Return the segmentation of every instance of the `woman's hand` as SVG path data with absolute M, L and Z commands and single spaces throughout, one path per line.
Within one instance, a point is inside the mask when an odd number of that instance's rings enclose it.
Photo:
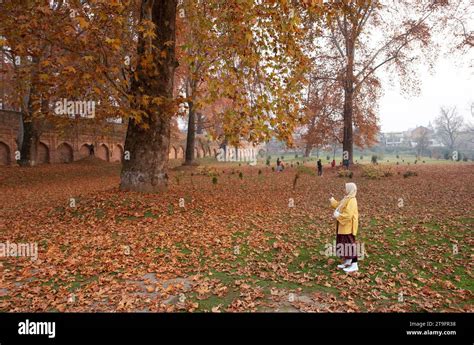
M 333 218 L 337 219 L 340 215 L 340 213 L 337 209 L 334 211 Z

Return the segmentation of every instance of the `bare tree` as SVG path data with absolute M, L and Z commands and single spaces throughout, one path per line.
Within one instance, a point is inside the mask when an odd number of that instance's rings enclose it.
M 435 123 L 436 131 L 438 135 L 444 144 L 451 150 L 452 150 L 456 147 L 459 136 L 464 126 L 464 121 L 462 117 L 457 114 L 456 107 L 441 107 L 440 111 L 440 115 L 436 118 Z

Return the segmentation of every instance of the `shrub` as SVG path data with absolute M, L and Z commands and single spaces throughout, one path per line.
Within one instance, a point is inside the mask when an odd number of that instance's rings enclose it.
M 403 174 L 404 178 L 407 178 L 411 176 L 418 176 L 417 172 L 409 171 L 408 171 Z
M 269 156 L 268 158 L 267 156 L 266 165 L 270 165 L 270 163 L 271 157 Z
M 218 180 L 216 176 L 215 175 L 212 179 L 212 182 L 215 186 L 217 184 Z
M 199 166 L 197 169 L 197 174 L 200 175 L 212 177 L 213 176 L 219 176 L 219 175 L 216 169 L 206 166 Z
M 389 168 L 388 167 L 382 172 L 384 173 L 384 177 L 388 177 L 393 176 L 393 171 Z
M 372 155 L 371 160 L 371 161 L 373 164 L 377 164 L 377 155 Z
M 330 156 L 329 155 L 325 158 L 329 161 L 330 160 Z
M 379 179 L 383 177 L 388 177 L 393 176 L 393 172 L 390 166 L 368 165 L 362 167 L 363 173 L 362 171 L 362 176 L 367 178 L 370 179 Z
M 259 168 L 258 173 L 259 176 L 260 174 L 261 176 L 262 172 Z
M 349 170 L 341 169 L 342 170 L 338 170 L 337 175 L 338 173 L 338 177 L 348 178 L 352 178 L 353 176 L 353 172 Z
M 362 159 L 364 158 L 361 154 L 360 159 L 360 160 L 364 160 Z
M 239 172 L 239 178 L 242 179 L 243 179 L 243 173 L 241 172 Z

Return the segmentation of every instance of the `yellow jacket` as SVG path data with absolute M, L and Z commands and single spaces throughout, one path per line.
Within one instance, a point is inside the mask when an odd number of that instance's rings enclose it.
M 346 206 L 340 211 L 340 215 L 337 219 L 336 228 L 338 234 L 352 234 L 355 236 L 357 235 L 358 227 L 358 218 L 359 218 L 357 202 L 356 198 L 350 198 Z M 331 205 L 334 209 L 338 207 L 339 201 L 333 199 L 331 201 Z

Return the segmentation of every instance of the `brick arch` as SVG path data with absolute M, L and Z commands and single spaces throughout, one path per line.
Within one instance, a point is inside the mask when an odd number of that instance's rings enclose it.
M 171 146 L 169 146 L 168 159 L 172 160 L 170 159 L 175 159 L 173 149 L 174 149 L 173 146 L 169 145 Z
M 86 143 L 85 143 L 80 147 L 79 152 L 81 158 L 85 158 L 89 156 L 90 154 L 90 148 L 89 150 L 90 144 Z
M 58 161 L 61 163 L 68 163 L 72 162 L 74 158 L 73 155 L 73 149 L 71 145 L 65 142 L 62 142 L 57 148 L 57 153 Z
M 0 165 L 9 165 L 11 161 L 11 154 L 10 147 L 5 143 L 1 141 L 0 142 Z
M 45 143 L 41 142 L 38 144 L 37 157 L 37 164 L 46 164 L 50 163 L 50 152 L 49 148 Z
M 114 148 L 112 154 L 112 162 L 121 162 L 123 158 L 124 150 L 121 144 L 117 144 Z
M 184 148 L 183 146 L 179 146 L 178 148 L 177 157 L 179 159 L 184 159 Z
M 107 161 L 108 163 L 110 155 L 109 154 L 110 151 L 107 145 L 106 144 L 102 144 L 98 146 L 95 152 L 95 156 L 102 160 Z
M 170 154 L 171 159 L 178 159 L 178 149 L 176 147 L 172 146 L 170 148 Z
M 206 153 L 206 149 L 204 145 L 205 144 L 201 144 L 200 146 L 202 157 L 206 157 L 207 155 L 206 156 L 207 151 Z

